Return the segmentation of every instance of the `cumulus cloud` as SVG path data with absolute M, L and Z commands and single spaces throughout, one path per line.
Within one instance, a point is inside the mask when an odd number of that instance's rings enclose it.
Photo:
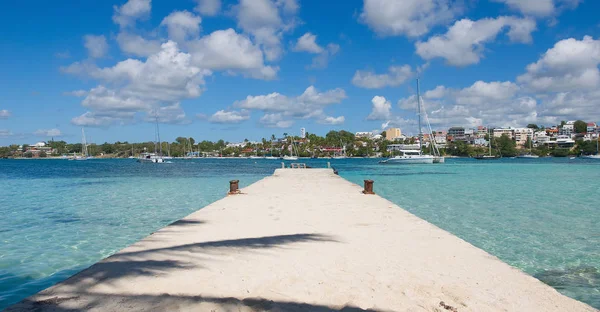
M 88 52 L 88 55 L 92 58 L 100 58 L 105 56 L 108 50 L 108 46 L 105 35 L 98 36 L 94 35 L 85 35 L 84 38 L 84 45 Z
M 122 27 L 134 26 L 136 21 L 139 19 L 146 18 L 150 15 L 151 9 L 151 0 L 129 0 L 121 6 L 114 6 L 113 21 Z
M 502 16 L 494 19 L 490 18 L 481 19 L 476 21 L 468 19 L 463 19 L 456 22 L 451 26 L 445 34 L 431 37 L 425 42 L 420 41 L 416 43 L 416 53 L 424 59 L 429 60 L 436 58 L 444 58 L 448 64 L 458 66 L 464 66 L 478 63 L 483 56 L 485 48 L 484 44 L 494 40 L 503 29 L 508 28 L 507 34 L 511 41 L 525 43 L 531 42 L 531 33 L 537 28 L 534 20 L 526 18 L 504 17 Z
M 200 28 L 201 18 L 189 12 L 184 10 L 185 11 L 175 11 L 171 13 L 166 17 L 162 20 L 161 25 L 167 27 L 169 38 L 179 43 L 183 42 L 190 38 L 195 38 L 200 34 Z
M 323 52 L 324 50 L 323 48 L 316 43 L 316 35 L 313 34 L 309 32 L 307 32 L 297 40 L 297 42 L 294 47 L 294 51 L 301 52 L 305 52 L 317 54 Z
M 1 109 L 3 110 L 0 110 L 0 119 L 5 119 L 11 116 L 11 112 L 5 109 Z
M 600 40 L 594 40 L 591 36 L 586 36 L 581 40 L 571 38 L 562 40 L 556 43 L 551 49 L 547 50 L 537 62 L 529 64 L 526 69 L 526 73 L 518 77 L 517 81 L 523 84 L 530 89 L 536 92 L 562 92 L 576 90 L 592 90 L 600 87 L 600 72 L 598 67 L 600 64 Z
M 446 0 L 405 0 L 401 1 L 393 0 L 364 0 L 363 10 L 360 16 L 360 20 L 381 36 L 387 36 L 404 35 L 412 37 L 416 37 L 428 33 L 433 26 L 442 25 L 452 20 L 459 14 L 462 9 L 458 1 Z
M 252 43 L 249 38 L 243 35 L 239 34 L 234 30 L 230 29 L 216 31 L 198 40 L 194 41 L 188 43 L 193 63 L 204 68 L 218 70 L 231 70 L 235 72 L 240 72 L 246 76 L 258 79 L 270 80 L 275 78 L 279 69 L 278 67 L 268 66 L 264 64 L 264 57 L 263 53 L 258 46 Z
M 235 111 L 233 110 L 219 110 L 212 115 L 208 120 L 212 123 L 227 124 L 235 124 L 240 123 L 249 119 L 251 114 L 246 110 Z
M 313 118 L 323 116 L 323 110 L 328 106 L 334 104 L 339 103 L 346 98 L 346 92 L 342 89 L 335 89 L 324 92 L 319 92 L 314 86 L 310 86 L 300 96 L 290 97 L 275 92 L 265 95 L 253 96 L 249 96 L 244 100 L 235 102 L 235 106 L 246 109 L 255 110 L 259 110 L 267 112 L 277 112 L 282 113 L 286 116 L 290 117 L 307 118 Z
M 259 121 L 259 123 L 266 127 L 273 128 L 290 128 L 294 123 L 294 121 L 289 119 L 285 119 L 285 117 L 280 113 L 268 113 L 263 116 Z
M 344 116 L 334 117 L 330 116 L 326 116 L 326 117 L 317 121 L 318 123 L 330 125 L 339 125 L 344 123 L 345 122 L 345 118 Z
M 274 61 L 280 59 L 283 52 L 281 45 L 282 35 L 295 27 L 296 21 L 295 14 L 298 8 L 298 3 L 294 0 L 240 0 L 239 4 L 234 6 L 233 10 L 237 18 L 239 28 L 252 36 L 255 42 L 259 44 L 264 52 L 268 61 Z
M 125 54 L 143 57 L 147 57 L 154 54 L 158 53 L 161 49 L 161 42 L 158 40 L 146 39 L 138 35 L 133 34 L 126 32 L 120 32 L 117 36 L 116 40 L 120 48 Z
M 553 47 L 549 49 L 535 62 L 528 65 L 525 73 L 517 77 L 517 81 L 528 91 L 535 94 L 536 98 L 540 101 L 543 108 L 540 112 L 542 116 L 558 119 L 576 119 L 589 118 L 600 119 L 600 112 L 596 107 L 600 100 L 600 73 L 599 69 L 600 63 L 600 40 L 594 40 L 591 36 L 586 36 L 581 40 L 571 38 L 558 41 Z
M 46 137 L 54 137 L 61 136 L 62 134 L 60 130 L 55 128 L 51 129 L 40 129 L 36 130 L 33 134 L 37 136 Z
M 405 65 L 401 66 L 390 66 L 387 73 L 381 74 L 377 74 L 372 71 L 357 70 L 352 79 L 353 84 L 358 87 L 370 89 L 375 89 L 398 86 L 404 83 L 409 78 L 413 77 L 414 73 L 409 65 Z
M 221 0 L 196 0 L 197 4 L 194 10 L 202 15 L 207 16 L 214 16 L 218 14 L 220 12 L 222 4 L 221 5 Z
M 508 7 L 525 15 L 529 15 L 539 17 L 545 17 L 554 15 L 558 13 L 561 9 L 571 8 L 576 8 L 582 0 L 537 0 L 533 1 L 529 0 L 491 0 L 494 2 L 505 3 Z
M 71 121 L 75 124 L 82 125 L 86 123 L 92 126 L 102 126 L 132 121 L 137 113 L 143 112 L 149 114 L 165 111 L 170 113 L 169 118 L 164 118 L 170 122 L 183 122 L 182 114 L 175 111 L 180 110 L 179 103 L 183 99 L 199 97 L 203 90 L 204 76 L 212 74 L 208 70 L 192 65 L 191 55 L 180 51 L 176 43 L 169 41 L 161 46 L 161 51 L 147 58 L 145 62 L 133 59 L 124 60 L 112 67 L 100 68 L 88 64 L 76 63 L 62 70 L 68 73 L 84 75 L 103 81 L 106 85 L 102 84 L 90 90 L 81 105 L 91 110 Z
M 495 126 L 523 126 L 523 123 L 536 122 L 539 114 L 536 100 L 532 97 L 521 94 L 521 88 L 513 82 L 507 81 L 502 82 L 498 81 L 488 82 L 478 81 L 467 88 L 457 89 L 439 86 L 432 90 L 425 92 L 422 98 L 423 106 L 431 124 L 436 126 L 445 127 L 456 125 L 477 126 L 482 123 Z M 411 96 L 398 101 L 399 107 L 404 110 L 415 111 L 417 106 L 416 96 Z
M 372 100 L 371 99 L 372 105 L 372 111 L 367 118 L 367 120 L 389 120 L 391 117 L 391 106 L 392 106 L 390 101 L 386 100 L 386 98 L 382 96 L 374 96 Z
M 260 111 L 266 114 L 261 118 L 260 123 L 268 127 L 275 127 L 284 128 L 293 125 L 293 119 L 312 119 L 318 122 L 331 124 L 343 122 L 343 116 L 335 118 L 330 118 L 325 114 L 325 110 L 328 106 L 339 103 L 346 98 L 345 90 L 339 88 L 330 90 L 323 92 L 319 92 L 314 86 L 310 86 L 299 96 L 290 97 L 276 92 L 265 95 L 254 96 L 250 95 L 243 100 L 234 102 L 234 106 L 242 109 Z

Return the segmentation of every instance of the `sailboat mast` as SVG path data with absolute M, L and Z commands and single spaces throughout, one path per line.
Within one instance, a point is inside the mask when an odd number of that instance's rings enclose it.
M 417 78 L 417 90 L 418 110 L 418 118 L 419 138 L 419 153 L 421 153 L 422 149 L 422 138 L 421 119 L 421 110 L 420 93 L 419 78 Z
M 162 146 L 160 138 L 159 126 L 158 119 L 158 114 L 156 117 L 156 126 L 157 138 L 159 146 L 159 155 L 162 156 Z
M 492 153 L 492 135 L 490 127 L 488 125 L 488 129 L 489 143 L 488 141 L 489 149 L 489 154 L 491 157 Z

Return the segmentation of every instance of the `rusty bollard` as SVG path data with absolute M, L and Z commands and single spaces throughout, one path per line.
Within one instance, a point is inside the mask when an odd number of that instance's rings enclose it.
M 232 195 L 241 193 L 240 192 L 239 187 L 239 180 L 231 180 L 230 183 L 230 190 L 228 194 Z
M 363 194 L 375 194 L 373 190 L 373 186 L 374 182 L 373 180 L 364 180 L 364 187 Z

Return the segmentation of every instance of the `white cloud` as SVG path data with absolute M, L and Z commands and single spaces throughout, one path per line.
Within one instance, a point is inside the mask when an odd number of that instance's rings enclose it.
M 218 14 L 220 12 L 222 4 L 221 5 L 221 0 L 196 0 L 197 4 L 197 5 L 194 10 L 205 16 L 214 16 Z
M 309 32 L 307 32 L 302 36 L 298 39 L 296 44 L 294 47 L 294 51 L 301 52 L 305 52 L 317 54 L 321 53 L 325 50 L 324 49 L 316 43 L 316 35 L 313 34 Z
M 577 90 L 592 90 L 600 87 L 600 72 L 598 67 L 600 64 L 600 40 L 595 40 L 589 36 L 585 36 L 582 41 L 572 38 L 559 41 L 550 49 L 546 51 L 538 61 L 527 66 L 527 72 L 516 79 L 521 83 L 531 90 L 538 92 L 565 92 Z
M 135 22 L 139 19 L 146 18 L 150 15 L 151 9 L 151 0 L 128 0 L 126 3 L 119 7 L 117 6 L 113 6 L 114 10 L 113 19 L 114 22 L 122 27 L 134 26 Z
M 125 32 L 120 32 L 117 36 L 116 40 L 119 45 L 120 49 L 127 54 L 138 56 L 145 57 L 158 53 L 161 49 L 161 44 L 159 40 L 152 40 L 146 39 L 138 35 L 133 34 Z
M 6 129 L 0 129 L 0 137 L 8 137 L 13 135 L 13 134 L 10 130 Z
M 458 1 L 446 0 L 364 0 L 363 10 L 360 16 L 360 20 L 381 36 L 404 35 L 414 37 L 426 34 L 433 26 L 442 25 L 450 21 L 459 14 L 462 9 Z
M 161 46 L 161 51 L 147 58 L 145 62 L 133 59 L 124 60 L 112 67 L 100 68 L 84 63 L 76 63 L 62 70 L 68 73 L 86 75 L 105 82 L 108 86 L 101 85 L 91 89 L 81 104 L 91 111 L 73 119 L 72 123 L 79 125 L 103 126 L 134 121 L 136 114 L 143 113 L 152 115 L 161 112 L 168 115 L 160 122 L 181 123 L 186 121 L 185 116 L 178 104 L 181 100 L 198 97 L 203 90 L 204 76 L 212 74 L 208 70 L 202 69 L 192 64 L 191 55 L 180 51 L 176 43 L 169 41 Z
M 366 120 L 389 120 L 391 117 L 391 102 L 387 100 L 382 96 L 374 96 L 372 100 L 371 99 L 372 105 L 372 111 Z
M 464 66 L 478 63 L 483 56 L 485 48 L 484 44 L 493 41 L 503 29 L 508 28 L 509 30 L 507 34 L 512 42 L 528 43 L 531 42 L 531 34 L 536 28 L 535 21 L 531 19 L 500 16 L 494 19 L 487 18 L 474 21 L 467 19 L 463 19 L 456 22 L 451 26 L 445 34 L 434 36 L 424 42 L 420 41 L 416 43 L 416 53 L 426 60 L 430 60 L 437 57 L 444 58 L 448 64 L 458 66 Z
M 179 43 L 183 43 L 190 38 L 196 38 L 200 32 L 200 28 L 201 18 L 189 12 L 184 10 L 185 11 L 175 11 L 170 14 L 162 20 L 161 25 L 167 27 L 169 38 Z
M 5 109 L 1 109 L 3 110 L 0 110 L 0 119 L 5 119 L 11 116 L 11 112 Z
M 188 124 L 192 122 L 187 118 L 185 113 L 178 102 L 173 104 L 152 109 L 145 116 L 145 120 L 149 122 L 155 122 L 171 124 Z
M 492 0 L 493 2 L 497 2 L 506 4 L 510 8 L 520 12 L 525 15 L 530 15 L 538 17 L 544 17 L 551 16 L 556 14 L 558 10 L 566 8 L 576 8 L 582 0 L 511 0 Z
M 284 33 L 289 31 L 295 27 L 296 21 L 294 15 L 298 6 L 296 1 L 266 0 L 240 0 L 239 4 L 234 7 L 234 12 L 237 18 L 239 27 L 246 32 L 252 35 L 254 41 L 262 47 L 268 61 L 274 61 L 280 59 L 283 52 L 281 45 L 281 40 Z
M 63 95 L 67 96 L 82 97 L 88 94 L 88 91 L 82 90 L 73 90 L 75 91 L 63 92 Z
M 71 55 L 69 51 L 67 49 L 66 51 L 57 52 L 53 55 L 57 58 L 62 59 L 67 59 L 71 57 Z
M 370 89 L 375 89 L 398 86 L 404 83 L 407 79 L 411 78 L 414 74 L 410 66 L 408 65 L 401 66 L 390 66 L 387 73 L 383 74 L 377 74 L 372 71 L 365 71 L 357 70 L 353 77 L 352 82 L 355 86 Z
M 220 70 L 229 70 L 238 71 L 252 78 L 269 80 L 275 78 L 279 67 L 268 66 L 264 64 L 263 52 L 245 36 L 237 33 L 232 29 L 216 31 L 198 40 L 189 43 L 189 50 L 192 55 L 192 62 L 198 66 L 209 69 Z
M 58 129 L 54 128 L 52 129 L 40 129 L 36 130 L 33 134 L 37 136 L 48 137 L 56 137 L 61 136 L 62 132 Z
M 265 95 L 253 96 L 249 96 L 245 99 L 241 101 L 236 101 L 234 105 L 243 109 L 258 110 L 268 113 L 276 113 L 268 118 L 273 118 L 275 115 L 288 118 L 315 119 L 320 120 L 325 118 L 324 109 L 333 104 L 339 103 L 347 97 L 343 89 L 335 89 L 324 92 L 320 92 L 311 86 L 306 89 L 302 95 L 294 97 L 290 97 L 277 93 L 273 93 Z
M 339 125 L 344 123 L 345 122 L 345 118 L 344 116 L 334 117 L 328 116 L 324 118 L 317 121 L 322 124 L 333 125 Z
M 259 121 L 263 126 L 271 128 L 290 128 L 294 123 L 294 121 L 289 119 L 285 119 L 282 113 L 271 113 L 269 114 L 265 114 Z
M 93 58 L 100 58 L 106 55 L 108 50 L 108 46 L 105 35 L 96 36 L 94 35 L 85 35 L 84 38 L 84 45 L 88 52 L 89 56 Z
M 212 123 L 229 124 L 235 124 L 240 123 L 250 118 L 250 114 L 247 110 L 233 111 L 219 110 L 212 115 L 208 120 Z

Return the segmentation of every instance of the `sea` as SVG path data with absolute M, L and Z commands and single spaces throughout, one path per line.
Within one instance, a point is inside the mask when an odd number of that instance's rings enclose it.
M 0 160 L 0 310 L 65 279 L 159 229 L 225 196 L 231 179 L 238 179 L 242 188 L 271 174 L 281 166 L 281 160 L 223 159 L 172 160 L 170 164 L 143 164 L 131 159 L 93 159 L 86 161 L 55 160 Z M 562 158 L 508 159 L 497 160 L 447 159 L 445 164 L 425 165 L 382 165 L 375 159 L 300 160 L 313 167 L 326 167 L 328 162 L 347 180 L 362 185 L 365 179 L 373 179 L 375 192 L 410 212 L 484 250 L 513 266 L 535 277 L 566 295 L 600 309 L 600 160 Z

